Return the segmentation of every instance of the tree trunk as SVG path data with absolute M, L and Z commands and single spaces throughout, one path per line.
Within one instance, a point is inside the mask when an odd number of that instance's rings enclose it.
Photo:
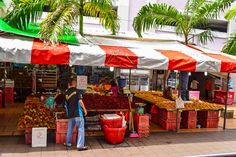
M 179 93 L 182 99 L 185 101 L 189 100 L 188 92 L 188 88 L 189 78 L 188 72 L 182 71 L 180 71 L 179 80 Z M 185 39 L 185 45 L 189 44 L 188 43 L 188 34 L 186 34 L 184 35 Z
M 83 14 L 80 14 L 79 21 L 79 32 L 81 36 L 84 36 L 83 29 Z
M 81 6 L 80 10 L 79 23 L 79 32 L 81 36 L 84 36 L 83 29 L 83 0 L 80 0 L 80 6 Z

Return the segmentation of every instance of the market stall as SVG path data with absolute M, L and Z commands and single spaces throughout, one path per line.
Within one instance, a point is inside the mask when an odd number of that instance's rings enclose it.
M 81 41 L 79 40 L 80 45 L 74 45 L 60 44 L 56 46 L 45 45 L 42 41 L 31 38 L 5 34 L 0 36 L 0 62 L 6 62 L 28 64 L 70 65 L 93 66 L 100 66 L 115 67 L 129 69 L 149 69 L 172 70 L 195 72 L 236 72 L 236 58 L 232 56 L 191 45 L 186 46 L 179 42 L 171 40 L 155 40 L 149 41 L 145 40 L 123 39 L 113 39 L 100 36 L 101 37 L 94 37 L 88 36 L 90 42 Z M 108 96 L 102 96 L 98 93 L 97 95 L 91 94 L 85 94 L 84 96 L 90 112 L 111 112 L 130 111 L 127 100 L 122 97 L 115 99 Z M 163 116 L 170 113 L 166 111 L 168 110 L 172 111 L 176 109 L 174 101 L 170 101 L 165 99 L 160 96 L 156 96 L 137 94 L 136 97 L 154 104 L 159 108 L 158 110 L 164 114 L 161 117 L 161 125 L 168 130 L 174 130 L 169 128 L 167 123 L 170 120 Z M 190 104 L 186 104 L 184 110 L 189 111 L 204 110 L 202 111 L 213 110 L 218 110 L 223 107 L 205 102 L 194 101 Z M 178 120 L 177 116 L 174 118 L 172 117 L 170 122 L 173 123 L 173 120 Z M 187 112 L 185 117 L 192 117 Z

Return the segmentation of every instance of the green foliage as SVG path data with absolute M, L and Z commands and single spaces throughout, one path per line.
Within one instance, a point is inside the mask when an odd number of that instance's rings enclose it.
M 232 33 L 234 34 L 231 34 L 228 41 L 224 46 L 222 51 L 225 53 L 231 54 L 232 55 L 236 55 L 236 33 Z
M 197 37 L 200 42 L 201 43 L 206 44 L 208 40 L 209 41 L 213 41 L 214 40 L 214 36 L 211 31 L 212 30 L 208 29 L 198 34 Z
M 115 11 L 112 9 L 112 5 L 111 0 L 13 0 L 13 8 L 8 14 L 5 19 L 5 21 L 12 26 L 19 29 L 26 30 L 31 22 L 36 22 L 41 17 L 44 7 L 48 5 L 50 12 L 47 16 L 40 24 L 41 29 L 39 33 L 41 38 L 45 41 L 55 44 L 59 42 L 59 36 L 63 35 L 70 34 L 76 30 L 72 28 L 78 25 L 78 19 L 81 18 L 80 22 L 84 20 L 82 15 L 86 15 L 99 17 L 101 24 L 107 29 L 111 30 L 114 35 L 117 32 L 119 28 L 117 15 Z M 83 24 L 80 23 L 81 29 Z
M 9 23 L 11 26 L 24 30 L 27 28 L 30 22 L 36 22 L 36 20 L 40 17 L 43 10 L 43 5 L 44 7 L 45 1 L 43 0 L 13 0 L 13 10 L 9 12 L 5 19 L 5 21 Z
M 90 0 L 90 2 L 86 3 L 85 4 L 83 10 L 84 8 L 84 14 L 88 16 L 100 17 L 100 22 L 106 29 L 110 29 L 114 35 L 119 28 L 119 25 L 117 21 L 116 21 L 118 17 L 117 18 L 117 13 L 111 8 L 112 4 L 110 0 Z
M 236 18 L 236 7 L 234 7 L 228 11 L 225 16 L 225 19 L 230 20 L 234 18 Z
M 207 26 L 207 20 L 213 18 L 218 18 L 220 12 L 224 10 L 225 8 L 229 7 L 234 0 L 216 0 L 208 2 L 205 0 L 188 0 L 186 4 L 185 9 L 183 12 L 178 11 L 175 7 L 169 5 L 163 4 L 148 4 L 142 7 L 137 16 L 135 17 L 133 25 L 135 32 L 141 37 L 141 33 L 152 28 L 157 28 L 161 27 L 165 25 L 174 26 L 176 27 L 176 34 L 183 34 L 185 39 L 185 44 L 188 44 L 190 32 L 194 32 L 194 28 L 198 26 Z M 212 41 L 214 36 L 211 33 L 210 29 L 209 29 L 197 35 L 201 43 L 205 43 L 209 40 Z
M 2 17 L 6 16 L 6 6 L 3 1 L 4 0 L 0 0 L 0 18 L 4 18 Z
M 222 50 L 225 54 L 226 53 L 233 55 L 236 55 L 236 33 L 232 33 L 229 38 L 227 42 L 224 46 Z M 226 14 L 225 17 L 227 20 L 235 19 L 236 17 L 236 7 L 231 8 Z

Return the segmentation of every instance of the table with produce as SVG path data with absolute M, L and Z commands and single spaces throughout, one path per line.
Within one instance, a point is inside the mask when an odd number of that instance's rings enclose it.
M 218 104 L 206 102 L 207 101 L 196 100 L 192 99 L 194 100 L 189 101 L 184 104 L 184 108 L 179 109 L 178 118 L 178 128 L 188 129 L 203 128 L 218 128 L 219 120 L 219 116 L 220 110 L 223 110 L 223 106 Z M 162 92 L 154 91 L 150 91 L 146 92 L 142 91 L 133 91 L 131 92 L 135 94 L 135 97 L 142 99 L 151 104 L 152 104 L 151 110 L 150 111 L 151 115 L 151 119 L 154 124 L 160 125 L 163 129 L 168 130 L 176 130 L 176 123 L 177 115 L 176 102 L 165 98 L 162 96 Z

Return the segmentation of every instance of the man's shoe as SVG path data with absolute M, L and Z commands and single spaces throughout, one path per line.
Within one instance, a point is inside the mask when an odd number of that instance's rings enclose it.
M 79 151 L 83 151 L 88 150 L 88 147 L 86 146 L 82 147 L 76 149 Z
M 65 142 L 63 145 L 68 148 L 71 148 L 73 146 L 71 145 L 67 145 Z

